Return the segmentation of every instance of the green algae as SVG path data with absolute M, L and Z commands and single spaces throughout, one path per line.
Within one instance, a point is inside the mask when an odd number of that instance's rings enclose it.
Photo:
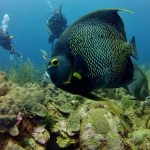
M 29 142 L 29 137 L 25 136 L 24 136 L 21 141 L 22 146 L 27 146 Z
M 45 117 L 45 126 L 46 124 L 45 128 L 49 131 L 53 128 L 56 122 L 56 120 L 53 116 L 49 115 Z
M 42 67 L 43 66 L 39 67 L 35 67 L 33 63 L 29 60 L 31 59 L 27 59 L 24 63 L 21 59 L 19 62 L 17 66 L 16 68 L 16 66 L 12 66 L 8 71 L 8 79 L 13 82 L 16 83 L 17 83 L 21 86 L 25 84 L 26 83 L 30 82 L 34 83 L 35 82 L 39 83 L 39 79 L 41 79 L 41 77 L 44 71 L 44 66 Z

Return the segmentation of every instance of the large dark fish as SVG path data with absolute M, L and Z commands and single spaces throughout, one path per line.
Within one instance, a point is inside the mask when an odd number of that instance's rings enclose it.
M 90 92 L 95 89 L 100 88 L 112 88 L 125 87 L 133 81 L 134 69 L 130 56 L 137 58 L 137 53 L 135 43 L 135 38 L 133 37 L 130 43 L 127 43 L 127 40 L 123 22 L 117 12 L 120 11 L 128 11 L 121 9 L 108 9 L 104 10 L 99 10 L 88 14 L 82 17 L 65 30 L 61 36 L 56 43 L 51 55 L 51 59 L 48 65 L 47 71 L 49 74 L 53 83 L 58 87 L 70 92 L 80 94 L 85 94 Z

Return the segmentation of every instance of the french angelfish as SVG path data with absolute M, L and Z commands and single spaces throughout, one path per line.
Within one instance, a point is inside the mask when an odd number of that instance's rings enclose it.
M 119 11 L 131 12 L 123 9 L 105 9 L 103 10 L 99 10 L 88 14 L 82 17 L 76 21 L 70 26 L 66 29 L 57 41 L 53 50 L 51 56 L 50 60 L 48 64 L 47 71 L 49 74 L 53 83 L 58 87 L 69 92 L 84 95 L 96 89 L 101 88 L 111 88 L 126 87 L 134 81 L 133 77 L 134 75 L 134 67 L 130 57 L 131 56 L 138 59 L 135 42 L 135 37 L 132 38 L 131 42 L 127 43 L 126 33 L 124 28 L 124 24 L 121 18 L 118 14 L 118 10 Z

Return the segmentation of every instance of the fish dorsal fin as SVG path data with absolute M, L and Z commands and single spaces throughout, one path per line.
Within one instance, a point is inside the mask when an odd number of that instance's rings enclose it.
M 88 21 L 93 20 L 100 20 L 107 24 L 111 25 L 112 26 L 121 34 L 125 41 L 127 40 L 125 31 L 124 26 L 124 24 L 121 18 L 118 14 L 117 12 L 120 11 L 131 12 L 131 11 L 123 9 L 101 9 L 103 10 L 98 10 L 90 13 L 80 18 L 74 23 L 71 25 L 73 26 L 84 22 L 90 20 Z

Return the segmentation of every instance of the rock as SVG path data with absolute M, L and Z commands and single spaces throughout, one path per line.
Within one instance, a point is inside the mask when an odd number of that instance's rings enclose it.
M 35 140 L 36 141 L 40 144 L 45 145 L 48 140 L 50 139 L 50 135 L 48 131 L 46 130 L 44 126 L 36 126 L 34 129 L 34 133 L 33 131 L 32 135 Z
M 77 143 L 78 142 L 74 139 L 68 138 L 70 137 L 66 138 L 63 138 L 59 136 L 57 138 L 57 144 L 58 144 L 60 148 L 65 148 L 71 146 L 69 145 L 73 145 Z
M 9 132 L 11 136 L 17 136 L 19 133 L 19 131 L 16 125 L 12 127 L 9 129 Z
M 20 146 L 16 144 L 14 144 L 10 146 L 9 145 L 8 150 L 26 150 Z
M 77 132 L 78 132 L 80 128 L 80 117 L 78 113 L 76 111 L 75 113 L 71 113 L 69 117 L 67 122 L 67 126 L 66 127 L 69 132 L 74 132 L 72 133 Z

